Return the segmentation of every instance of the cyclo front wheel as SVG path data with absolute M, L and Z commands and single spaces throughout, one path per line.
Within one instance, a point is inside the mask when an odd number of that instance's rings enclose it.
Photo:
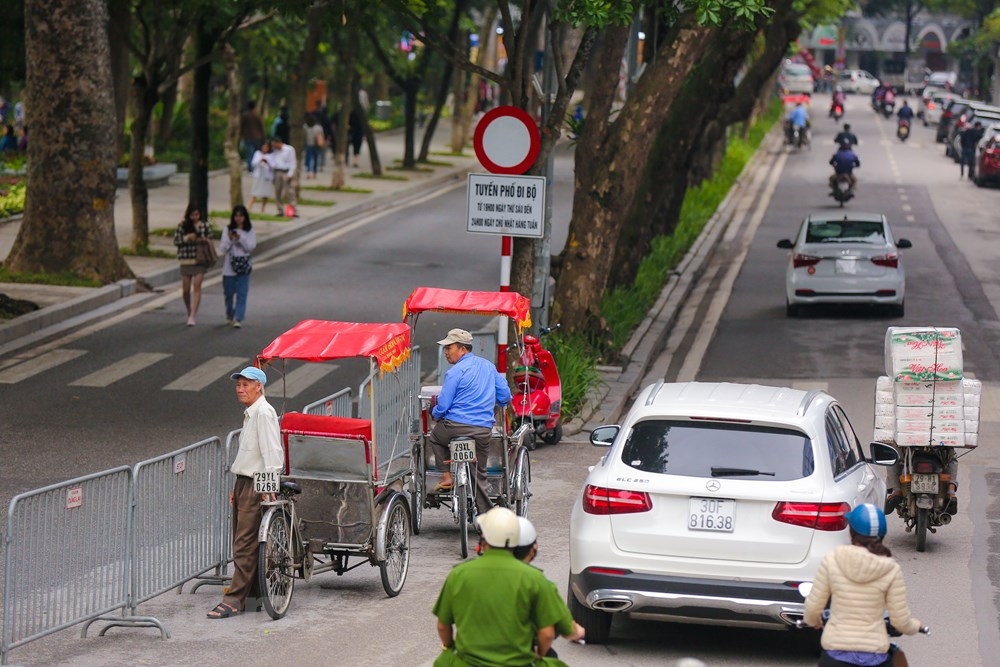
M 274 508 L 263 519 L 268 523 L 264 541 L 258 545 L 258 583 L 264 608 L 272 619 L 280 619 L 285 615 L 291 603 L 294 587 L 294 554 L 292 529 L 287 514 L 282 510 Z
M 460 542 L 461 558 L 467 558 L 469 551 L 468 541 L 469 521 L 468 503 L 469 499 L 469 465 L 463 463 L 456 467 L 457 474 L 453 476 L 455 493 L 454 500 L 454 510 L 460 533 Z
M 514 501 L 514 511 L 520 517 L 527 517 L 529 503 L 531 495 L 529 487 L 530 477 L 530 460 L 527 450 L 519 446 L 511 478 L 510 490 Z
M 426 490 L 426 468 L 423 445 L 418 442 L 413 444 L 412 459 L 413 475 L 410 487 L 410 510 L 413 535 L 419 535 L 422 522 L 422 512 Z

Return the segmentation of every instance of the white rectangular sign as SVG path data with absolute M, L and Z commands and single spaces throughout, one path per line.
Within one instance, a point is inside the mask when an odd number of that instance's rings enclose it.
M 467 232 L 542 238 L 544 230 L 544 218 L 545 176 L 515 176 L 469 173 L 468 178 L 468 209 Z

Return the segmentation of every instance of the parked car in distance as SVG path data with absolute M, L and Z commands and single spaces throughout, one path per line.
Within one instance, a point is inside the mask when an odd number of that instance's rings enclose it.
M 954 90 L 958 81 L 958 76 L 956 72 L 946 71 L 938 71 L 928 74 L 926 81 L 926 86 L 930 86 L 942 88 L 948 90 Z
M 802 63 L 786 62 L 779 77 L 778 82 L 779 88 L 786 93 L 799 93 L 812 94 L 814 90 L 815 84 L 812 73 L 808 65 Z
M 926 127 L 931 124 L 937 125 L 940 121 L 944 108 L 951 99 L 959 97 L 956 93 L 953 93 L 936 88 L 929 88 L 930 96 L 921 96 L 921 103 L 922 111 L 917 114 L 922 116 L 923 123 Z
M 981 103 L 971 102 L 957 120 L 953 120 L 952 127 L 950 127 L 946 141 L 946 154 L 953 158 L 954 162 L 959 162 L 961 158 L 960 132 L 968 126 L 980 121 L 984 129 L 1000 120 L 1000 108 Z
M 952 127 L 957 120 L 962 119 L 965 111 L 971 101 L 963 98 L 953 98 L 946 103 L 939 120 L 935 135 L 937 143 L 946 143 L 946 155 L 950 156 L 950 147 L 947 140 Z
M 879 80 L 868 72 L 864 70 L 844 70 L 840 75 L 839 84 L 845 92 L 871 95 L 880 84 Z
M 567 600 L 574 619 L 585 628 L 587 644 L 606 643 L 615 613 L 641 619 L 774 629 L 791 628 L 802 615 L 804 599 L 797 586 L 812 580 L 823 556 L 849 540 L 845 514 L 861 502 L 884 503 L 885 484 L 874 465 L 891 465 L 899 456 L 892 446 L 873 442 L 867 457 L 845 412 L 834 398 L 825 392 L 733 383 L 657 383 L 643 388 L 621 425 L 603 425 L 591 432 L 591 443 L 608 450 L 588 475 L 572 509 L 570 524 L 570 570 Z
M 912 247 L 908 239 L 895 240 L 885 216 L 879 213 L 839 212 L 812 214 L 805 217 L 794 240 L 781 239 L 776 247 L 789 250 L 786 271 L 786 315 L 793 318 L 806 306 L 821 304 L 866 304 L 888 307 L 894 317 L 904 316 L 905 274 L 898 250 Z
M 976 185 L 981 187 L 990 184 L 1000 184 L 1000 123 L 995 123 L 986 128 L 983 138 L 978 145 L 976 177 L 974 181 Z

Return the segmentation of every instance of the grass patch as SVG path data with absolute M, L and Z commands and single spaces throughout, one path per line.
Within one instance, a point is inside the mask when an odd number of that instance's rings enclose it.
M 430 167 L 417 166 L 410 168 L 403 167 L 400 161 L 395 161 L 393 165 L 387 167 L 387 169 L 395 171 L 420 172 L 425 173 L 433 173 L 434 169 Z
M 379 179 L 387 180 L 408 181 L 408 177 L 396 174 L 384 174 L 380 176 L 376 176 L 369 172 L 362 172 L 353 175 L 358 178 Z
M 123 256 L 130 256 L 156 258 L 169 259 L 175 259 L 177 254 L 159 249 L 154 249 L 146 246 L 137 250 L 127 247 L 123 247 L 119 248 L 120 252 Z
M 300 188 L 303 190 L 307 190 L 327 192 L 342 193 L 371 194 L 374 190 L 347 186 L 340 188 L 336 188 L 329 186 L 305 186 Z
M 473 157 L 475 154 L 470 154 L 463 151 L 459 152 L 443 151 L 431 151 L 431 155 L 441 156 L 446 157 L 451 157 L 464 158 Z
M 71 272 L 54 273 L 13 273 L 0 265 L 0 282 L 67 286 L 78 287 L 101 287 L 102 283 L 98 280 L 83 278 Z
M 426 161 L 419 164 L 421 164 L 438 167 L 450 167 L 454 166 L 452 162 L 445 161 L 439 160 L 428 160 Z
M 308 206 L 328 207 L 333 206 L 337 203 L 333 201 L 310 199 L 302 198 L 298 200 L 299 205 Z
M 579 334 L 567 335 L 558 332 L 547 338 L 547 345 L 556 360 L 562 388 L 562 400 L 563 422 L 579 415 L 585 403 L 588 392 L 600 381 L 601 375 L 596 369 L 598 356 L 586 339 Z

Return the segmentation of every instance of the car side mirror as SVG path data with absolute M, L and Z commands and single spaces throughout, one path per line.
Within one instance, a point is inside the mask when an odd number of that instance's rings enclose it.
M 597 427 L 591 432 L 590 441 L 592 445 L 600 447 L 610 447 L 620 430 L 620 425 L 607 425 Z
M 777 247 L 783 249 L 791 249 L 794 247 L 792 241 L 788 239 L 782 239 L 777 242 Z
M 900 249 L 907 249 L 912 247 L 912 243 L 907 239 L 901 238 L 896 241 L 896 247 Z
M 896 464 L 899 460 L 899 454 L 896 448 L 888 444 L 880 442 L 870 442 L 870 457 L 869 462 L 876 465 L 889 466 Z

